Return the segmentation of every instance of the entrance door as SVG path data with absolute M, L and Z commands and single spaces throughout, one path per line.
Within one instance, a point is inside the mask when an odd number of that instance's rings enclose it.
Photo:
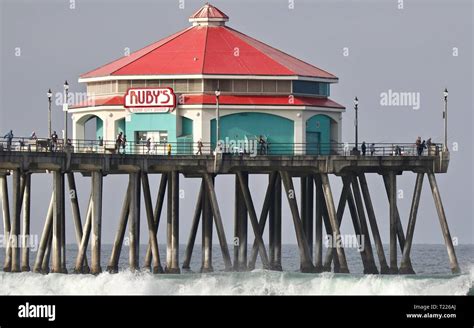
M 306 132 L 306 154 L 311 155 L 319 155 L 320 153 L 320 141 L 321 135 L 320 137 L 320 132 Z

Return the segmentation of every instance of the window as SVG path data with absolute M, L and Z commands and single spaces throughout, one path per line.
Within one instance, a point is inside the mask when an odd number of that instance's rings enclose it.
M 188 80 L 188 91 L 191 92 L 202 92 L 203 90 L 203 82 L 204 81 L 195 79 L 196 80 Z
M 188 87 L 187 82 L 189 82 L 185 79 L 183 80 L 175 80 L 174 83 L 175 86 L 174 89 L 175 92 L 186 92 L 188 91 Z
M 132 87 L 135 88 L 141 88 L 146 86 L 146 81 L 144 80 L 132 80 Z
M 218 86 L 220 91 L 227 92 L 232 92 L 232 80 L 225 80 L 221 79 L 220 81 L 219 79 L 219 84 Z
M 287 81 L 279 80 L 277 82 L 277 92 L 280 93 L 291 93 L 291 81 Z
M 264 80 L 263 83 L 263 92 L 274 93 L 276 93 L 277 89 L 277 84 L 275 80 Z
M 126 92 L 127 89 L 130 88 L 131 84 L 131 81 L 125 80 L 119 80 L 118 83 L 118 92 L 122 93 Z
M 147 80 L 146 83 L 147 87 L 159 87 L 160 85 L 160 80 Z
M 212 79 L 208 80 L 205 80 L 204 89 L 204 91 L 209 91 L 213 92 L 217 90 L 218 88 L 218 80 Z
M 237 93 L 247 93 L 247 80 L 234 80 L 233 87 L 233 91 Z
M 147 138 L 151 138 L 151 142 L 154 143 L 166 144 L 168 141 L 168 131 L 164 130 L 162 131 L 136 131 L 135 134 L 135 141 L 138 145 L 140 143 L 144 143 L 149 139 Z
M 160 82 L 160 86 L 162 87 L 166 87 L 173 88 L 174 91 L 174 81 L 172 80 L 161 80 Z
M 248 92 L 251 93 L 261 93 L 262 91 L 262 81 L 260 80 L 249 80 L 248 83 Z

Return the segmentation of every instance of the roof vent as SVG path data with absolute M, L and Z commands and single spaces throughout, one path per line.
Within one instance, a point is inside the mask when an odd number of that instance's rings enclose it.
M 223 26 L 229 19 L 229 17 L 217 8 L 213 6 L 207 3 L 202 7 L 189 18 L 189 21 L 193 23 L 193 26 Z

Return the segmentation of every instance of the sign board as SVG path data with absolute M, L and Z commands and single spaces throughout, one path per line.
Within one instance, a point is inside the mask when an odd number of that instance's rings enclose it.
M 159 112 L 163 113 L 172 110 L 176 107 L 176 97 L 172 88 L 164 87 L 157 87 L 153 88 L 129 88 L 126 93 L 124 99 L 124 107 L 128 109 L 129 112 L 136 113 L 140 113 Z

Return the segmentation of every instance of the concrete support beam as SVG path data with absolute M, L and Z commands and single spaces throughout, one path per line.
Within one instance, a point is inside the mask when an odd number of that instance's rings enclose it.
M 444 209 L 439 191 L 434 173 L 430 172 L 427 173 L 433 197 L 437 211 L 442 232 L 445 242 L 447 249 L 451 270 L 454 274 L 460 273 L 460 269 L 455 252 L 447 221 Z
M 130 198 L 129 221 L 129 266 L 131 271 L 139 270 L 139 243 L 140 221 L 140 172 L 134 172 L 129 174 L 130 192 Z
M 98 274 L 102 272 L 101 265 L 101 238 L 102 216 L 102 200 L 103 180 L 102 171 L 93 171 L 92 174 L 92 226 L 91 255 L 91 274 Z
M 194 213 L 192 223 L 191 229 L 186 248 L 182 268 L 188 270 L 190 269 L 190 264 L 198 229 L 201 217 L 203 205 L 203 195 L 205 192 L 205 185 L 202 179 L 201 183 Z

